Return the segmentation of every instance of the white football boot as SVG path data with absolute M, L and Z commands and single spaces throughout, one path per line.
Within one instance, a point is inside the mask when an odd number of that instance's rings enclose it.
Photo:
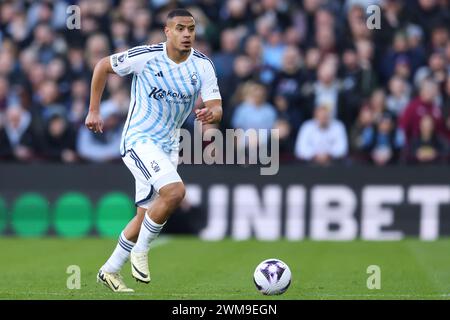
M 97 282 L 102 284 L 109 288 L 114 292 L 120 292 L 127 293 L 134 292 L 134 290 L 130 288 L 127 287 L 123 280 L 121 275 L 118 273 L 112 273 L 104 272 L 100 269 L 97 275 Z
M 130 258 L 132 275 L 136 280 L 147 284 L 150 282 L 150 274 L 148 264 L 148 252 L 137 253 L 132 250 L 130 254 Z

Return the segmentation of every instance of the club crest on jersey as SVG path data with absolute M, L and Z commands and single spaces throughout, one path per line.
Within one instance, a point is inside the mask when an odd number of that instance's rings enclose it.
M 118 61 L 121 63 L 124 61 L 126 53 L 125 55 L 125 53 L 123 54 L 118 57 Z
M 150 163 L 150 164 L 152 168 L 155 172 L 159 172 L 160 170 L 159 164 L 154 160 Z
M 196 72 L 194 72 L 190 77 L 191 85 L 196 86 L 196 85 L 198 81 L 198 77 Z
M 113 55 L 112 58 L 112 63 L 114 67 L 117 67 L 118 65 L 117 59 L 117 55 Z

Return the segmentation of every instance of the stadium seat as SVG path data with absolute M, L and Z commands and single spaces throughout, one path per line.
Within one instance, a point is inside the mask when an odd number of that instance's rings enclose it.
M 128 222 L 133 216 L 135 212 L 134 205 L 130 197 L 123 193 L 116 192 L 112 193 L 109 193 L 102 197 L 98 203 L 96 218 L 96 225 L 98 233 L 102 236 L 113 237 L 117 237 Z
M 12 227 L 16 234 L 20 236 L 42 236 L 46 234 L 49 228 L 49 205 L 47 200 L 41 195 L 34 193 L 26 193 L 19 197 L 16 201 L 12 209 L 12 214 L 11 219 Z
M 55 204 L 54 215 L 54 226 L 57 234 L 66 237 L 79 237 L 87 235 L 92 226 L 93 219 L 92 215 L 93 211 L 91 202 L 89 198 L 83 194 L 72 192 L 62 195 Z

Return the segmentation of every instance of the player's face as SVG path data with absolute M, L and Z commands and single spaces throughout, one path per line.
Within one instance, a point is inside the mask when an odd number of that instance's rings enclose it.
M 168 21 L 165 31 L 167 38 L 172 44 L 176 49 L 185 52 L 189 52 L 192 46 L 195 39 L 195 20 L 191 17 L 183 17 L 179 16 L 173 18 Z

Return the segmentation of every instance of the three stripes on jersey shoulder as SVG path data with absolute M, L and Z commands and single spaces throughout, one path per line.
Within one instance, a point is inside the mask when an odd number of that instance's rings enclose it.
M 151 52 L 163 51 L 163 45 L 164 44 L 160 43 L 155 45 L 150 45 L 138 46 L 128 50 L 128 56 L 129 58 L 143 54 Z
M 209 59 L 206 55 L 195 49 L 194 48 L 194 52 L 193 54 L 195 57 L 209 61 L 213 68 L 215 73 L 216 73 L 216 77 L 217 77 L 217 73 L 214 65 L 210 58 Z

